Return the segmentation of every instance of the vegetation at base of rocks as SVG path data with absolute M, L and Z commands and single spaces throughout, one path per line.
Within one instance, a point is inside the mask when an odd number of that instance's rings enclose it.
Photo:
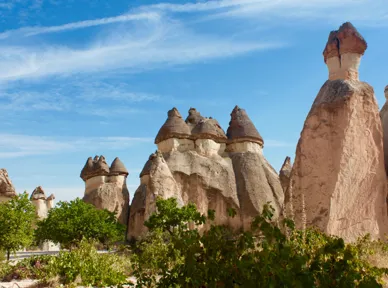
M 69 248 L 76 247 L 81 243 L 82 239 L 97 241 L 107 247 L 112 243 L 119 241 L 123 241 L 125 236 L 125 227 L 118 222 L 114 213 L 107 210 L 96 209 L 93 205 L 84 202 L 78 198 L 69 202 L 59 202 L 56 207 L 52 208 L 48 213 L 48 217 L 37 223 L 37 228 L 35 232 L 36 238 L 38 242 L 49 241 L 60 244 L 62 248 Z
M 109 287 L 113 286 L 122 287 L 122 285 L 128 284 L 127 278 L 131 270 L 129 258 L 112 253 L 98 254 L 96 249 L 94 243 L 90 243 L 86 240 L 82 240 L 77 248 L 70 251 L 61 251 L 58 256 L 36 256 L 25 259 L 13 265 L 4 262 L 2 270 L 0 263 L 0 280 L 6 281 L 26 279 L 39 279 L 45 287 L 53 286 L 55 287 L 62 284 L 68 287 L 75 287 L 78 285 L 98 287 Z
M 14 197 L 10 200 L 6 202 L 0 203 L 0 250 L 6 251 L 8 261 L 11 253 L 30 245 L 34 239 L 34 231 L 33 226 L 36 220 L 35 206 L 28 200 L 28 194 L 25 192 Z
M 198 229 L 189 229 L 189 223 L 203 224 L 214 219 L 214 211 L 209 211 L 207 216 L 200 214 L 192 204 L 178 209 L 176 199 L 157 200 L 157 212 L 153 214 L 145 224 L 149 230 L 149 234 L 138 243 L 136 255 L 133 259 L 134 276 L 137 277 L 137 287 L 382 287 L 382 278 L 388 271 L 384 268 L 377 268 L 367 261 L 373 255 L 372 242 L 366 236 L 354 244 L 345 244 L 342 238 L 328 236 L 314 229 L 302 231 L 296 230 L 292 221 L 285 219 L 280 226 L 272 223 L 273 209 L 268 205 L 264 206 L 263 213 L 255 218 L 250 232 L 234 232 L 223 226 L 212 225 L 208 231 L 201 234 Z

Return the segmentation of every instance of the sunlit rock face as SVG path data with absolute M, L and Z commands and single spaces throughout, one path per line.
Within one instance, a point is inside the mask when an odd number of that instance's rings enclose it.
M 283 202 L 283 194 L 278 175 L 265 159 L 262 152 L 264 141 L 243 109 L 236 106 L 231 115 L 230 126 L 226 135 L 216 119 L 203 117 L 195 108 L 190 108 L 188 117 L 185 122 L 175 107 L 168 112 L 168 118 L 160 130 L 155 140 L 159 150 L 150 156 L 140 175 L 141 183 L 136 191 L 131 205 L 128 226 L 128 238 L 139 238 L 146 230 L 143 224 L 155 210 L 155 202 L 157 197 L 166 198 L 173 197 L 177 198 L 180 205 L 194 203 L 200 212 L 206 214 L 209 209 L 214 210 L 216 215 L 214 223 L 228 226 L 234 229 L 249 229 L 253 217 L 260 213 L 262 207 L 267 201 L 271 202 L 275 209 L 275 218 L 279 215 Z M 238 213 L 234 218 L 228 217 L 228 211 L 231 207 Z M 203 231 L 209 228 L 210 223 L 197 228 Z
M 4 202 L 9 200 L 13 197 L 16 196 L 16 192 L 14 187 L 8 175 L 8 173 L 6 169 L 0 169 L 0 202 Z
M 126 183 L 126 179 L 128 175 L 128 172 L 124 165 L 119 158 L 115 158 L 110 167 L 107 163 L 104 156 L 97 156 L 93 159 L 89 157 L 81 173 L 81 177 L 85 182 L 85 191 L 83 199 L 86 203 L 90 203 L 99 209 L 105 209 L 116 213 L 117 218 L 122 225 L 127 225 L 129 209 L 129 194 Z
M 315 226 L 329 234 L 340 236 L 349 241 L 354 241 L 360 236 L 370 233 L 373 238 L 380 238 L 387 230 L 387 206 L 386 202 L 387 188 L 384 164 L 383 133 L 378 108 L 373 89 L 368 83 L 358 81 L 358 64 L 366 48 L 366 42 L 350 23 L 345 23 L 339 30 L 331 33 L 324 52 L 325 61 L 329 69 L 329 77 L 320 90 L 306 119 L 296 150 L 296 156 L 291 175 L 289 197 L 286 197 L 286 207 L 293 211 L 297 227 Z
M 380 112 L 381 122 L 382 120 L 383 132 L 383 139 L 384 151 L 384 155 L 385 167 L 387 175 L 388 175 L 388 84 L 385 88 L 384 92 L 386 100 L 386 101 Z

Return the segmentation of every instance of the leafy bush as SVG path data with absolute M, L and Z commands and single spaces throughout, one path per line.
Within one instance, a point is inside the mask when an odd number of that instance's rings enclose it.
M 124 240 L 125 232 L 125 227 L 118 222 L 114 213 L 107 210 L 96 209 L 93 205 L 85 203 L 78 198 L 70 202 L 60 202 L 53 209 L 49 210 L 47 218 L 37 223 L 37 227 L 35 235 L 38 242 L 42 242 L 48 240 L 60 245 L 64 248 L 70 248 L 78 246 L 82 239 L 94 240 L 107 246 L 114 242 Z
M 4 281 L 8 282 L 13 280 L 30 279 L 40 279 L 42 284 L 47 284 L 45 287 L 49 286 L 48 284 L 55 282 L 57 287 L 61 283 L 69 287 L 77 285 L 91 285 L 95 287 L 120 286 L 128 283 L 127 278 L 130 271 L 130 265 L 129 258 L 110 253 L 102 254 L 98 254 L 93 244 L 83 240 L 80 244 L 79 248 L 74 249 L 71 251 L 61 251 L 58 256 L 50 256 L 48 255 L 36 256 L 24 259 L 13 265 L 6 263 L 0 263 L 0 281 Z
M 371 266 L 366 259 L 371 252 L 361 244 L 362 240 L 355 244 L 345 244 L 342 238 L 328 236 L 314 229 L 302 231 L 295 230 L 292 220 L 285 220 L 280 228 L 272 222 L 273 208 L 268 205 L 264 206 L 263 213 L 253 220 L 251 232 L 235 233 L 226 227 L 212 225 L 209 230 L 201 235 L 197 229 L 188 229 L 188 223 L 202 224 L 214 218 L 214 211 L 209 211 L 208 216 L 201 215 L 192 204 L 179 209 L 175 199 L 160 200 L 156 202 L 157 210 L 145 224 L 149 229 L 149 235 L 138 244 L 138 254 L 133 260 L 134 275 L 138 278 L 137 287 L 325 287 L 382 287 L 381 278 L 388 270 Z M 236 213 L 229 213 L 232 217 Z
M 119 285 L 120 287 L 128 282 L 126 279 L 130 268 L 130 266 L 128 258 L 120 257 L 117 255 L 108 253 L 104 254 L 98 254 L 93 244 L 94 243 L 89 243 L 85 240 L 82 240 L 78 248 L 71 251 L 61 251 L 57 257 L 52 257 L 48 263 L 45 276 L 44 275 L 43 280 L 48 281 L 53 278 L 59 276 L 59 282 L 67 285 L 73 283 L 84 285 L 91 285 L 97 287 L 103 287 Z

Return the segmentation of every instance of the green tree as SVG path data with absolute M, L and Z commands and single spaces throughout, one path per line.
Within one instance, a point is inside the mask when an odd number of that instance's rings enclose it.
M 73 246 L 77 247 L 82 239 L 93 240 L 98 242 L 104 245 L 108 245 L 114 242 L 124 240 L 125 227 L 118 222 L 114 213 L 107 210 L 100 210 L 78 198 L 69 202 L 60 201 L 57 205 L 48 212 L 48 217 L 37 223 L 36 236 L 37 241 L 40 242 L 49 240 L 57 244 L 61 244 L 62 247 L 71 249 Z
M 6 202 L 0 203 L 0 250 L 3 250 L 7 252 L 7 259 L 8 261 L 11 253 L 29 246 L 33 242 L 34 236 L 34 231 L 33 226 L 36 220 L 36 213 L 34 205 L 29 201 L 28 194 L 25 192 L 14 197 L 10 200 Z

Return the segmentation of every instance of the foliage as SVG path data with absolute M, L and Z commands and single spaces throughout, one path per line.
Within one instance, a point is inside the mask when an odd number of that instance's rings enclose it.
M 27 258 L 13 265 L 6 263 L 2 270 L 0 263 L 0 281 L 3 280 L 7 281 L 23 279 L 38 279 L 45 283 L 51 283 L 54 278 L 58 283 L 63 284 L 69 287 L 77 285 L 91 285 L 95 287 L 120 286 L 128 283 L 126 279 L 130 270 L 130 263 L 128 257 L 121 257 L 113 253 L 98 254 L 93 243 L 89 243 L 85 240 L 82 240 L 78 248 L 68 251 L 61 251 L 58 256 L 50 256 L 46 255 Z
M 94 243 L 89 243 L 85 240 L 82 240 L 78 248 L 71 251 L 61 251 L 57 257 L 52 257 L 48 265 L 45 277 L 44 278 L 46 281 L 59 275 L 61 283 L 66 284 L 76 283 L 82 285 L 91 285 L 97 287 L 102 287 L 119 285 L 123 285 L 127 283 L 126 279 L 127 277 L 126 273 L 130 267 L 128 260 L 128 258 L 119 257 L 118 255 L 108 253 L 104 254 L 98 254 L 93 244 Z
M 3 250 L 7 252 L 7 258 L 9 261 L 9 256 L 11 252 L 15 252 L 30 245 L 33 241 L 33 225 L 36 220 L 36 214 L 34 205 L 28 200 L 28 194 L 25 192 L 14 197 L 10 200 L 6 202 L 0 203 L 0 250 Z
M 49 210 L 47 218 L 37 223 L 36 236 L 37 240 L 42 242 L 46 240 L 49 240 L 57 244 L 59 243 L 64 248 L 71 248 L 74 246 L 78 246 L 82 239 L 94 240 L 106 245 L 110 244 L 117 241 L 124 240 L 125 227 L 118 223 L 114 213 L 107 210 L 102 210 L 96 209 L 93 205 L 85 203 L 78 198 L 70 202 L 60 202 L 53 209 Z
M 145 224 L 149 229 L 149 235 L 139 243 L 138 254 L 134 259 L 134 274 L 138 279 L 137 287 L 329 287 L 381 287 L 381 278 L 388 270 L 371 266 L 364 257 L 371 252 L 362 245 L 362 238 L 357 244 L 345 244 L 341 238 L 328 236 L 314 229 L 300 231 L 295 229 L 292 221 L 286 219 L 280 227 L 272 223 L 274 209 L 268 205 L 264 206 L 263 213 L 255 218 L 250 232 L 235 233 L 226 227 L 213 225 L 207 232 L 201 234 L 197 229 L 188 229 L 189 223 L 202 224 L 214 218 L 214 211 L 209 211 L 208 216 L 200 215 L 193 205 L 178 208 L 174 199 L 163 200 L 159 199 L 157 203 L 157 212 L 153 214 Z M 232 217 L 236 214 L 230 211 L 229 215 Z
M 23 259 L 12 265 L 8 263 L 7 264 L 0 273 L 0 280 L 7 282 L 14 280 L 29 279 L 40 279 L 46 275 L 46 268 L 48 263 L 52 256 L 46 255 L 39 255 Z

